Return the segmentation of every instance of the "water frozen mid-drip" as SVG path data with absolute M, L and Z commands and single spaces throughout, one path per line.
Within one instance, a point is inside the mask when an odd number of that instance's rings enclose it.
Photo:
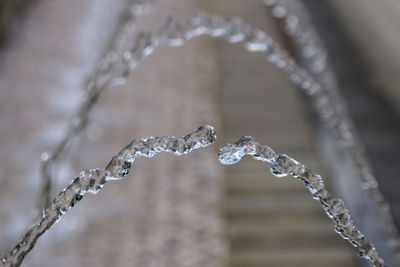
M 61 217 L 65 213 L 84 197 L 87 192 L 94 194 L 98 193 L 107 181 L 122 179 L 127 175 L 134 161 L 138 157 L 152 157 L 156 154 L 163 151 L 171 153 L 177 156 L 187 154 L 193 150 L 208 146 L 216 140 L 216 135 L 213 127 L 208 125 L 199 127 L 191 133 L 181 138 L 176 138 L 172 136 L 156 137 L 149 137 L 138 139 L 133 141 L 112 158 L 106 168 L 102 169 L 92 169 L 81 172 L 79 176 L 72 180 L 68 186 L 61 192 L 57 196 L 44 211 L 42 219 L 26 233 L 23 239 L 7 254 L 0 259 L 0 263 L 4 266 L 19 266 L 26 255 L 34 246 L 39 237 L 52 227 Z
M 315 200 L 319 200 L 326 213 L 335 223 L 335 231 L 352 244 L 356 249 L 360 257 L 364 258 L 370 262 L 372 266 L 381 267 L 385 266 L 384 261 L 379 256 L 374 246 L 366 240 L 363 234 L 356 228 L 348 210 L 346 208 L 343 201 L 339 199 L 332 198 L 330 194 L 325 187 L 321 176 L 313 174 L 308 168 L 295 160 L 284 154 L 276 154 L 272 149 L 267 146 L 263 146 L 258 143 L 251 137 L 247 136 L 241 138 L 237 143 L 224 145 L 220 150 L 218 156 L 219 161 L 223 164 L 229 165 L 237 163 L 246 155 L 251 155 L 254 159 L 268 162 L 271 166 L 271 173 L 277 177 L 282 177 L 290 175 L 304 182 L 305 186 L 310 192 Z

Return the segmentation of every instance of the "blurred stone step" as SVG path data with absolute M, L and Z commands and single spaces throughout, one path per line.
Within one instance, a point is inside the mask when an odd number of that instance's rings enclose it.
M 232 224 L 249 222 L 264 223 L 266 227 L 270 225 L 279 224 L 294 224 L 299 220 L 303 218 L 312 218 L 316 221 L 320 221 L 323 223 L 331 223 L 328 218 L 321 214 L 322 210 L 316 210 L 302 211 L 301 210 L 288 212 L 283 210 L 272 213 L 266 212 L 261 211 L 257 213 L 256 212 L 240 213 L 230 212 L 232 213 L 227 213 L 227 217 Z M 329 231 L 334 235 L 336 235 L 333 232 Z
M 250 252 L 254 252 L 274 251 L 279 252 L 283 250 L 296 252 L 300 247 L 306 247 L 312 250 L 323 248 L 327 250 L 347 250 L 346 245 L 344 240 L 340 240 L 340 237 L 335 237 L 331 235 L 325 229 L 321 231 L 301 233 L 296 230 L 289 233 L 272 232 L 266 237 L 261 235 L 251 236 L 240 235 L 236 237 L 231 237 L 230 242 L 232 251 Z
M 350 267 L 358 265 L 353 265 L 354 259 L 350 254 L 342 250 L 329 250 L 325 248 L 315 249 L 309 249 L 303 246 L 293 251 L 291 250 L 287 251 L 283 249 L 280 251 L 271 251 L 236 253 L 231 256 L 230 266 L 233 267 L 287 267 L 299 266 L 316 267 L 334 267 L 343 266 Z
M 226 210 L 228 214 L 232 213 L 236 213 L 249 214 L 256 213 L 260 214 L 267 213 L 272 213 L 282 211 L 287 211 L 289 215 L 293 211 L 301 211 L 308 212 L 317 210 L 323 212 L 322 208 L 316 201 L 312 199 L 311 195 L 304 193 L 297 194 L 275 195 L 247 195 L 243 196 L 239 195 L 229 196 L 229 200 L 226 204 Z
M 242 220 L 239 222 L 235 222 L 228 226 L 227 232 L 232 239 L 269 239 L 274 240 L 273 237 L 277 237 L 277 238 L 295 234 L 299 236 L 312 235 L 316 236 L 321 235 L 333 237 L 337 237 L 334 235 L 330 235 L 333 230 L 333 223 L 318 219 L 319 216 L 310 216 L 310 218 L 296 218 L 295 224 L 287 218 L 281 217 L 282 220 L 278 222 L 276 220 L 272 222 L 268 220 Z

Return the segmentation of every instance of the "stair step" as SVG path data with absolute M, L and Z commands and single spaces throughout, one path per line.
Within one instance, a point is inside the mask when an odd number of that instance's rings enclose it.
M 305 266 L 310 267 L 318 266 L 331 267 L 344 266 L 349 267 L 356 266 L 354 256 L 347 251 L 332 249 L 328 250 L 325 248 L 316 249 L 314 248 L 300 247 L 295 250 L 287 250 L 283 249 L 280 251 L 249 252 L 240 253 L 236 253 L 231 256 L 230 266 L 235 267 L 279 267 Z
M 246 196 L 238 195 L 230 196 L 225 206 L 228 214 L 236 213 L 245 215 L 248 214 L 254 214 L 271 213 L 276 212 L 285 211 L 289 214 L 293 211 L 299 211 L 306 212 L 319 211 L 323 213 L 322 207 L 313 199 L 310 194 L 305 192 L 301 194 L 272 195 L 244 195 Z

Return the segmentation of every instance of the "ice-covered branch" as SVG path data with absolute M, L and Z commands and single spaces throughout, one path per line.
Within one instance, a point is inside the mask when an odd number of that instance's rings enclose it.
M 328 96 L 321 89 L 321 85 L 314 79 L 312 75 L 298 65 L 280 45 L 269 37 L 265 32 L 253 28 L 236 17 L 229 18 L 204 12 L 199 12 L 181 17 L 169 17 L 161 28 L 154 34 L 142 31 L 138 34 L 128 50 L 124 52 L 122 56 L 118 56 L 114 59 L 112 71 L 108 71 L 105 76 L 98 80 L 94 86 L 99 88 L 90 93 L 77 115 L 71 126 L 70 130 L 59 144 L 55 150 L 56 154 L 60 152 L 74 135 L 86 126 L 89 117 L 88 113 L 93 107 L 99 97 L 101 92 L 106 88 L 125 83 L 129 75 L 133 70 L 145 57 L 149 55 L 161 44 L 166 44 L 170 46 L 181 46 L 187 41 L 197 36 L 204 35 L 223 38 L 232 43 L 242 42 L 248 51 L 264 53 L 267 60 L 287 74 L 288 78 L 309 94 L 321 116 L 335 131 L 343 143 L 349 146 L 354 145 L 354 136 L 347 119 L 336 112 Z M 54 161 L 55 157 L 50 158 L 46 157 L 43 170 L 49 173 L 48 162 Z M 364 183 L 369 187 L 377 187 L 373 179 L 370 183 Z M 47 179 L 49 185 L 45 190 L 47 195 L 50 191 L 50 179 Z
M 61 139 L 53 150 L 42 154 L 42 163 L 41 167 L 42 185 L 39 202 L 39 209 L 47 208 L 51 200 L 50 192 L 51 194 L 52 180 L 51 170 L 52 166 L 62 152 L 73 137 L 80 133 L 87 125 L 89 120 L 89 113 L 93 108 L 104 89 L 113 85 L 110 81 L 113 77 L 116 68 L 118 68 L 118 59 L 120 59 L 128 38 L 134 34 L 135 23 L 138 16 L 149 12 L 157 0 L 131 0 L 132 3 L 127 12 L 121 16 L 114 36 L 109 48 L 97 64 L 95 69 L 87 81 L 85 88 L 86 92 L 86 96 L 84 100 L 62 140 Z
M 273 40 L 264 32 L 253 28 L 237 17 L 230 18 L 202 12 L 180 17 L 170 17 L 166 22 L 156 33 L 140 32 L 131 44 L 129 49 L 120 54 L 112 54 L 112 68 L 108 68 L 99 78 L 90 84 L 89 88 L 96 88 L 88 90 L 88 97 L 80 109 L 71 125 L 71 129 L 49 157 L 43 157 L 45 161 L 43 170 L 48 173 L 50 164 L 56 159 L 56 155 L 61 152 L 71 138 L 87 125 L 90 111 L 104 89 L 110 87 L 125 83 L 130 73 L 145 57 L 149 55 L 161 44 L 166 44 L 170 46 L 178 46 L 197 36 L 204 35 L 223 38 L 232 43 L 242 42 L 248 51 L 263 53 L 268 61 L 284 71 L 290 80 L 304 90 L 308 94 L 315 105 L 320 115 L 331 127 L 340 139 L 351 151 L 355 161 L 358 165 L 363 179 L 363 186 L 369 190 L 374 198 L 379 200 L 384 204 L 384 200 L 379 192 L 376 180 L 358 144 L 350 122 L 346 117 L 337 110 L 330 96 L 322 88 L 320 83 L 305 69 L 299 66 L 279 44 Z M 50 176 L 48 176 L 48 185 L 45 189 L 45 195 L 50 193 Z M 124 38 L 133 34 L 128 32 Z
M 106 167 L 102 169 L 92 169 L 81 172 L 79 176 L 72 180 L 68 186 L 61 192 L 58 195 L 44 211 L 43 217 L 39 223 L 34 226 L 26 233 L 24 237 L 8 254 L 1 258 L 0 262 L 4 266 L 19 266 L 22 262 L 24 258 L 35 245 L 37 240 L 59 220 L 63 214 L 73 207 L 76 203 L 82 199 L 87 192 L 94 194 L 98 193 L 107 181 L 122 179 L 128 174 L 132 165 L 137 157 L 152 157 L 156 154 L 163 151 L 171 153 L 175 155 L 183 155 L 188 153 L 195 149 L 205 147 L 213 143 L 216 139 L 214 128 L 211 126 L 201 126 L 189 134 L 181 138 L 176 138 L 172 136 L 156 137 L 148 137 L 135 140 L 130 143 L 115 156 L 114 156 Z
M 380 267 L 384 267 L 385 263 L 379 256 L 374 246 L 366 240 L 364 236 L 356 226 L 351 218 L 349 210 L 347 210 L 342 200 L 334 198 L 330 194 L 325 187 L 321 176 L 314 174 L 304 165 L 284 154 L 276 154 L 270 147 L 262 145 L 255 141 L 252 137 L 244 136 L 239 141 L 234 144 L 227 144 L 221 148 L 218 155 L 219 161 L 223 164 L 230 165 L 239 162 L 243 156 L 248 155 L 253 156 L 254 159 L 269 163 L 271 166 L 271 173 L 277 177 L 282 177 L 290 175 L 304 182 L 305 186 L 310 192 L 314 198 L 320 202 L 327 215 L 332 219 L 335 225 L 335 231 L 354 246 L 361 257 L 369 261 L 372 266 Z
M 384 226 L 384 231 L 390 241 L 389 243 L 393 249 L 398 263 L 400 266 L 400 236 L 391 213 L 389 204 L 381 192 L 376 178 L 370 163 L 361 146 L 351 124 L 351 120 L 347 114 L 345 103 L 340 93 L 331 67 L 327 58 L 327 52 L 318 34 L 312 24 L 303 3 L 299 1 L 275 0 L 263 0 L 264 3 L 271 8 L 272 15 L 283 22 L 287 35 L 292 38 L 293 42 L 299 50 L 299 56 L 304 66 L 310 70 L 318 81 L 322 84 L 322 88 L 326 93 L 336 112 L 342 120 L 346 121 L 349 126 L 349 134 L 353 136 L 354 142 L 346 146 L 351 154 L 359 171 L 361 182 L 361 187 L 367 190 L 369 197 L 377 204 Z

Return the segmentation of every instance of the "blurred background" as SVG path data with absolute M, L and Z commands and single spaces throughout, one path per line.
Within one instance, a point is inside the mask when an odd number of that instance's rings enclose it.
M 334 195 L 344 199 L 361 229 L 373 242 L 390 266 L 396 266 L 394 255 L 383 232 L 376 208 L 361 188 L 355 165 L 317 117 L 309 99 L 289 81 L 282 72 L 269 64 L 264 56 L 246 51 L 243 46 L 208 37 L 198 37 L 181 47 L 160 46 L 133 71 L 126 84 L 105 91 L 91 114 L 89 126 L 72 141 L 53 168 L 52 198 L 83 170 L 106 166 L 111 157 L 132 140 L 140 137 L 169 135 L 182 136 L 201 125 L 209 124 L 217 128 L 218 143 L 178 158 L 167 154 L 161 154 L 151 159 L 137 159 L 127 179 L 108 184 L 100 194 L 88 196 L 66 215 L 40 240 L 21 266 L 223 266 L 244 267 L 273 266 L 366 266 L 350 245 L 334 232 L 333 224 L 300 182 L 292 178 L 275 179 L 265 164 L 247 159 L 234 166 L 224 166 L 218 163 L 216 156 L 218 147 L 228 142 L 234 142 L 243 135 L 250 135 L 278 152 L 290 155 L 323 176 Z M 0 5 L 0 256 L 9 251 L 35 221 L 40 194 L 40 166 L 42 153 L 53 149 L 65 134 L 71 120 L 84 99 L 86 82 L 97 62 L 107 50 L 118 27 L 119 18 L 132 3 L 127 0 L 55 0 L 4 0 Z M 326 50 L 335 81 L 376 175 L 383 194 L 389 201 L 396 225 L 400 226 L 400 205 L 398 172 L 400 144 L 400 34 L 400 3 L 396 0 L 334 0 L 328 1 L 306 0 L 298 2 L 304 9 L 307 21 L 314 27 Z M 295 43 L 285 35 L 282 22 L 271 16 L 271 10 L 259 0 L 159 0 L 149 13 L 138 17 L 135 29 L 157 30 L 168 14 L 180 15 L 202 10 L 229 16 L 238 16 L 251 25 L 265 31 L 295 57 L 301 59 Z

